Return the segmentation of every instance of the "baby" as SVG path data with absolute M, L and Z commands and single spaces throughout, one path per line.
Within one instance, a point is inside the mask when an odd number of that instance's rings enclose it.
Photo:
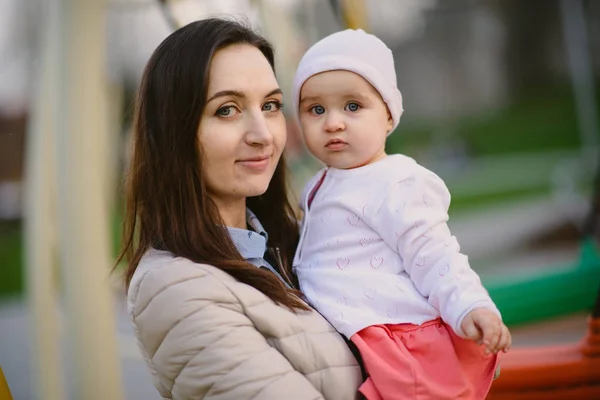
M 300 240 L 293 264 L 302 290 L 311 304 L 359 349 L 369 377 L 359 390 L 369 399 L 484 399 L 490 388 L 499 360 L 499 351 L 508 351 L 512 338 L 498 310 L 447 227 L 450 194 L 443 181 L 435 174 L 404 155 L 385 155 L 385 139 L 397 126 L 402 113 L 402 98 L 397 86 L 392 52 L 380 39 L 361 30 L 344 30 L 324 38 L 309 49 L 300 62 L 293 84 L 293 98 L 307 148 L 327 166 L 310 180 L 302 196 L 301 207 L 304 213 Z

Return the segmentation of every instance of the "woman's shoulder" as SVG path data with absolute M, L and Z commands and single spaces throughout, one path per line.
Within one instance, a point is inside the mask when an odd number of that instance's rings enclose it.
M 185 393 L 187 398 L 203 398 L 200 394 L 210 390 L 211 386 L 239 392 L 252 391 L 258 386 L 263 398 L 273 398 L 271 392 L 281 390 L 281 386 L 271 386 L 281 376 L 290 392 L 299 391 L 298 398 L 318 398 L 319 391 L 327 399 L 350 399 L 360 383 L 360 370 L 352 354 L 341 337 L 321 315 L 311 310 L 294 313 L 272 301 L 253 287 L 237 281 L 216 267 L 198 263 L 163 252 L 150 251 L 141 261 L 131 283 L 128 298 L 128 305 L 135 332 L 143 354 L 155 377 L 155 384 L 166 393 Z M 240 380 L 240 371 L 253 376 L 245 385 Z M 231 398 L 247 398 L 245 395 L 231 395 Z
M 144 308 L 149 302 L 160 294 L 170 290 L 180 296 L 169 296 L 175 301 L 185 301 L 185 295 L 191 295 L 195 293 L 202 293 L 203 299 L 224 302 L 235 301 L 235 296 L 228 290 L 225 284 L 228 281 L 235 281 L 233 277 L 213 266 L 194 262 L 186 258 L 178 257 L 167 251 L 151 249 L 142 257 L 131 280 L 127 294 L 128 306 L 130 313 L 135 308 Z
M 143 256 L 132 278 L 132 281 L 140 281 L 150 274 L 154 276 L 161 276 L 165 275 L 174 276 L 193 274 L 207 275 L 222 280 L 233 279 L 232 277 L 218 268 L 208 264 L 198 263 L 186 258 L 177 256 L 168 251 L 150 249 Z

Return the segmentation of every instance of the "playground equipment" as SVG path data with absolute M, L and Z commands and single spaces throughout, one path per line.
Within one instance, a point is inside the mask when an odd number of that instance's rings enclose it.
M 559 400 L 572 398 L 580 400 L 600 398 L 600 287 L 600 275 L 597 270 L 599 260 L 594 236 L 598 233 L 600 214 L 600 166 L 596 178 L 591 210 L 585 225 L 580 268 L 584 269 L 590 280 L 589 286 L 595 285 L 597 292 L 593 309 L 588 324 L 588 329 L 581 341 L 573 344 L 528 348 L 515 348 L 503 357 L 501 377 L 493 385 L 488 400 Z M 562 289 L 574 282 L 570 281 L 561 283 Z M 540 307 L 553 307 L 557 303 L 545 304 Z M 550 283 L 543 283 L 547 288 Z M 556 285 L 558 281 L 550 284 Z M 553 279 L 559 279 L 558 275 Z
M 32 364 L 36 399 L 62 400 L 68 397 L 64 382 L 60 344 L 61 321 L 56 312 L 58 297 L 55 259 L 59 255 L 65 320 L 69 337 L 67 342 L 73 364 L 72 377 L 76 399 L 122 399 L 123 394 L 111 292 L 107 277 L 111 263 L 108 224 L 108 208 L 104 197 L 109 146 L 105 113 L 107 109 L 104 67 L 106 0 L 51 0 L 39 5 L 46 12 L 42 27 L 41 60 L 38 67 L 35 94 L 29 134 L 26 162 L 27 177 L 25 234 L 27 277 L 26 287 L 32 318 Z
M 503 314 L 504 321 L 509 325 L 513 325 L 545 319 L 581 311 L 586 311 L 592 308 L 600 277 L 600 261 L 593 238 L 586 236 L 581 240 L 579 257 L 572 265 L 568 265 L 558 270 L 546 271 L 517 278 L 509 277 L 491 282 L 484 282 L 485 286 Z
M 5 378 L 1 366 L 0 368 L 0 400 L 13 400 L 8 384 Z
M 588 167 L 595 160 L 596 173 L 589 215 L 583 227 L 579 258 L 574 267 L 566 268 L 561 271 L 534 276 L 517 281 L 489 286 L 490 292 L 507 320 L 514 323 L 592 309 L 587 330 L 580 341 L 572 344 L 522 348 L 515 348 L 503 357 L 501 377 L 493 384 L 488 400 L 526 400 L 599 399 L 600 395 L 600 263 L 597 244 L 600 222 L 600 161 L 597 156 L 598 148 L 598 126 L 594 95 L 590 90 L 592 79 L 589 66 L 585 22 L 581 1 L 570 2 L 561 0 L 564 38 L 569 55 L 569 63 L 582 135 L 582 158 Z
M 521 277 L 507 277 L 501 280 L 483 281 L 503 315 L 505 322 L 511 325 L 554 317 L 591 309 L 600 279 L 600 259 L 593 240 L 588 220 L 580 246 L 580 257 L 571 264 L 561 268 Z M 599 128 L 596 112 L 596 100 L 592 89 L 594 86 L 590 60 L 586 21 L 581 1 L 560 0 L 563 37 L 576 105 L 581 142 L 581 161 L 585 170 L 593 171 L 600 162 L 597 156 Z M 599 201 L 597 193 L 593 201 L 596 208 Z
M 588 324 L 588 331 L 579 343 L 535 348 L 512 349 L 502 360 L 502 370 L 500 378 L 493 385 L 487 400 L 551 400 L 576 399 L 580 400 L 600 398 L 600 301 L 598 301 Z

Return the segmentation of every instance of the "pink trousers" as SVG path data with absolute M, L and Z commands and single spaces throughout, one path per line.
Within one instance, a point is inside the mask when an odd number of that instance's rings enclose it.
M 485 398 L 491 386 L 499 360 L 499 355 L 485 355 L 483 346 L 471 341 L 459 337 L 440 318 L 420 325 L 407 324 L 370 326 L 353 335 L 350 339 L 359 349 L 369 378 L 358 389 L 369 400 L 432 400 L 451 399 L 480 400 Z

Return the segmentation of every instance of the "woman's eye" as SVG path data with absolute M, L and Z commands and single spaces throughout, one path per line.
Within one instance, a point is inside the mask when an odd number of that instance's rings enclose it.
M 235 110 L 235 107 L 233 106 L 225 106 L 227 107 L 222 107 L 217 110 L 217 115 L 223 117 L 230 117 L 234 114 Z
M 263 107 L 263 111 L 277 111 L 283 108 L 284 104 L 278 101 L 271 101 L 266 103 L 265 103 Z
M 359 110 L 360 109 L 360 105 L 356 103 L 352 102 L 353 103 L 348 103 L 346 106 L 346 108 L 348 111 L 355 112 Z
M 236 106 L 230 105 L 232 106 L 225 106 L 218 109 L 216 113 L 217 116 L 225 118 L 230 118 L 236 115 L 239 111 Z
M 318 105 L 313 107 L 312 107 L 311 111 L 316 114 L 319 115 L 321 115 L 325 113 L 325 110 L 323 106 Z

